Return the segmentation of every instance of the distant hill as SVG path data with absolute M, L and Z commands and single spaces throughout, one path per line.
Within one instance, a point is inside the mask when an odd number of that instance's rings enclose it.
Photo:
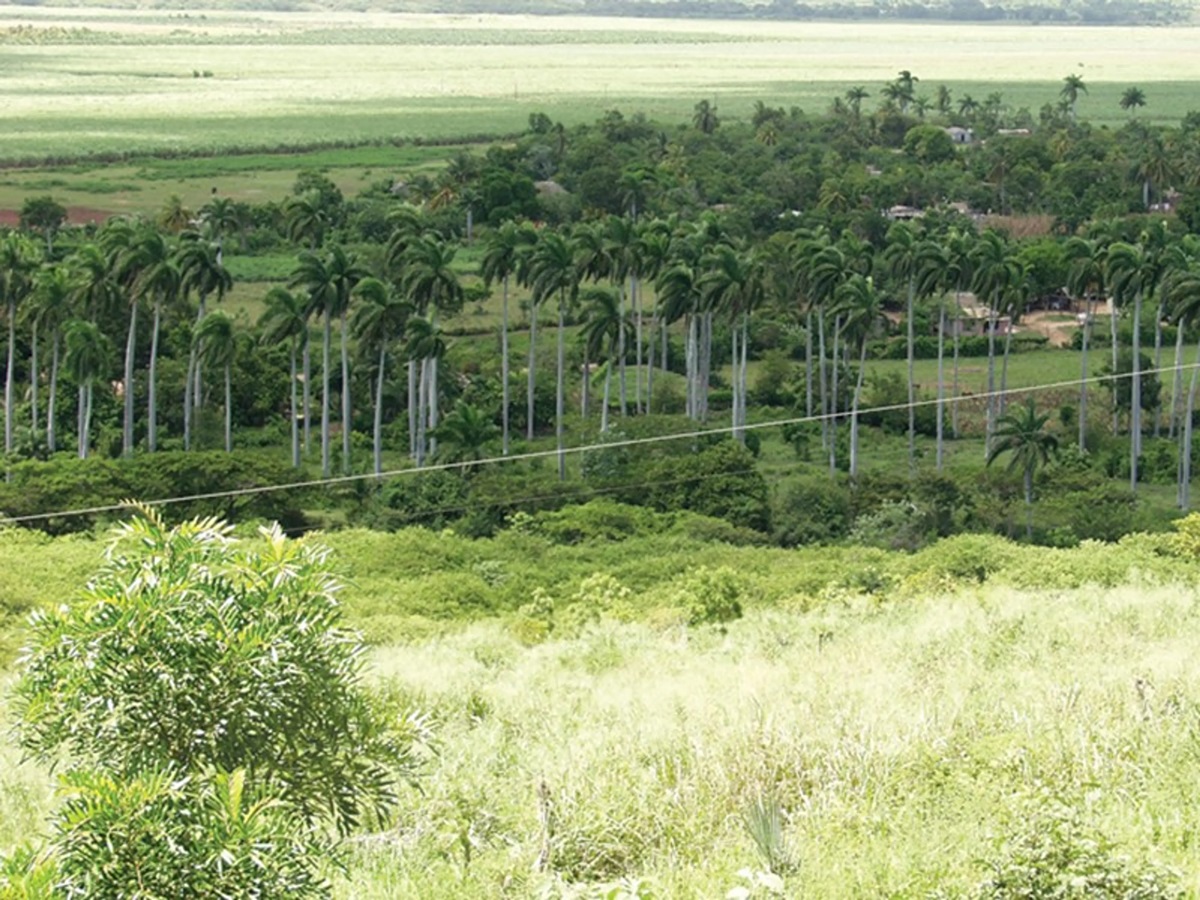
M 199 3 L 194 0 L 84 0 L 44 3 L 39 0 L 14 0 L 16 6 L 104 7 L 177 10 L 202 8 L 228 10 L 294 11 L 332 10 L 480 14 L 586 15 L 708 19 L 747 19 L 802 20 L 809 19 L 997 21 L 1106 25 L 1168 25 L 1194 21 L 1198 0 L 209 0 Z

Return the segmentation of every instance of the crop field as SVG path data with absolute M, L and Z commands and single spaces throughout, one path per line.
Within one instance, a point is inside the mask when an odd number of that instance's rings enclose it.
M 1034 109 L 1055 100 L 1064 74 L 1080 72 L 1090 87 L 1079 103 L 1079 117 L 1116 124 L 1126 117 L 1116 103 L 1121 90 L 1134 83 L 1146 90 L 1149 119 L 1175 120 L 1195 104 L 1189 86 L 1200 78 L 1196 28 L 1064 28 L 993 25 L 784 23 L 363 14 L 178 14 L 8 8 L 0 10 L 0 61 L 6 76 L 0 91 L 0 158 L 12 159 L 114 152 L 270 148 L 318 143 L 497 135 L 519 130 L 534 109 L 572 124 L 614 107 L 680 122 L 699 98 L 714 98 L 725 116 L 746 116 L 754 99 L 819 111 L 850 85 L 877 86 L 909 68 L 931 87 L 941 82 L 979 98 L 998 90 L 1010 106 Z

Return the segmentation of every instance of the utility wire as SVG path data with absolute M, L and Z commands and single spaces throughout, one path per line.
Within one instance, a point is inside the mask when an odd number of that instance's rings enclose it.
M 431 472 L 456 470 L 558 457 L 559 449 L 548 449 L 464 462 L 444 463 L 385 471 L 379 474 L 365 473 L 138 501 L 140 505 L 154 507 L 330 486 L 373 480 L 379 481 Z M 851 415 L 850 409 L 836 412 L 822 413 L 733 426 L 722 426 L 669 434 L 601 442 L 563 448 L 562 453 L 580 455 L 598 449 L 616 449 L 640 446 L 805 423 L 847 418 Z M 1087 377 L 953 397 L 933 398 L 858 409 L 858 415 L 904 411 L 914 408 L 988 400 L 1009 395 L 1079 387 L 1085 383 L 1115 382 L 1133 377 L 1132 371 Z M 90 507 L 15 516 L 0 516 L 0 526 L 12 525 L 58 518 L 116 512 L 129 508 L 133 500 L 122 501 Z M 1167 366 L 1139 370 L 1139 376 L 1189 371 L 1200 367 L 1200 363 L 1186 363 L 1180 366 Z M 624 486 L 599 490 L 622 490 Z

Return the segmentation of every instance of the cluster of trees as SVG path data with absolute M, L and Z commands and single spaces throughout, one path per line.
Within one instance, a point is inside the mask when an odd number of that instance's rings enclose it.
M 799 360 L 797 410 L 820 421 L 822 453 L 832 470 L 858 475 L 866 360 L 898 346 L 909 362 L 907 432 L 915 468 L 919 390 L 912 372 L 917 356 L 937 356 L 935 460 L 941 470 L 945 440 L 962 434 L 957 395 L 966 291 L 982 303 L 988 385 L 984 427 L 991 459 L 999 427 L 1014 427 L 1006 397 L 1013 322 L 1032 304 L 1064 288 L 1089 304 L 1110 297 L 1118 314 L 1110 319 L 1113 431 L 1129 430 L 1131 488 L 1138 486 L 1144 410 L 1152 410 L 1152 430 L 1181 441 L 1180 460 L 1190 460 L 1193 383 L 1184 384 L 1185 336 L 1194 329 L 1200 290 L 1200 252 L 1186 216 L 1147 218 L 1145 203 L 1195 179 L 1200 117 L 1190 116 L 1179 129 L 1154 129 L 1135 121 L 1115 136 L 1076 121 L 1073 107 L 1087 87 L 1076 75 L 1065 79 L 1056 111 L 1024 136 L 994 136 L 959 147 L 938 121 L 975 123 L 983 135 L 1001 124 L 940 87 L 933 106 L 924 101 L 918 76 L 901 71 L 873 114 L 865 111 L 866 89 L 853 89 L 820 118 L 756 104 L 747 122 L 724 122 L 713 102 L 698 102 L 692 123 L 669 130 L 613 110 L 593 125 L 569 129 L 537 113 L 521 140 L 453 158 L 440 178 L 378 184 L 349 200 L 323 175 L 304 173 L 285 202 L 254 207 L 217 197 L 194 213 L 173 199 L 155 222 L 117 218 L 96 230 L 61 230 L 64 211 L 46 197 L 27 203 L 22 228 L 0 236 L 0 295 L 6 315 L 5 448 L 10 456 L 54 454 L 71 419 L 59 394 L 75 390 L 74 440 L 81 458 L 119 421 L 119 454 L 198 446 L 201 422 L 222 408 L 224 448 L 233 449 L 236 429 L 286 421 L 293 466 L 319 443 L 321 472 L 330 477 L 340 411 L 341 472 L 354 471 L 354 431 L 371 432 L 373 470 L 382 473 L 386 446 L 405 447 L 414 462 L 478 459 L 498 441 L 501 455 L 552 425 L 563 477 L 568 420 L 595 418 L 601 434 L 619 417 L 672 408 L 682 374 L 681 412 L 699 422 L 727 409 L 734 437 L 743 441 L 754 391 L 748 363 L 776 346 Z M 1056 233 L 1020 238 L 945 205 L 954 198 L 978 196 L 1010 212 L 1026 175 L 1035 180 L 1086 177 L 1071 202 L 1095 215 L 1077 228 L 1061 213 Z M 259 322 L 239 321 L 218 307 L 232 285 L 226 253 L 294 252 L 290 273 L 270 290 Z M 485 341 L 455 341 L 445 326 L 465 305 L 500 291 L 499 359 L 487 358 Z M 1171 170 L 1127 174 L 1134 140 L 1146 139 L 1172 154 Z M 1146 368 L 1161 369 L 1165 334 L 1175 341 L 1169 406 L 1142 388 Z M 554 324 L 552 392 L 545 386 L 539 329 Z M 915 222 L 890 222 L 883 209 L 901 199 L 927 209 Z M 1078 394 L 1079 446 L 1089 441 L 1087 380 Z M 528 334 L 528 356 L 514 365 L 510 341 L 515 330 Z M 1092 330 L 1082 329 L 1083 379 L 1087 379 Z M 1179 471 L 1179 504 L 1187 506 L 1187 463 Z M 459 263 L 464 244 L 477 271 Z M 1153 360 L 1140 346 L 1153 333 Z

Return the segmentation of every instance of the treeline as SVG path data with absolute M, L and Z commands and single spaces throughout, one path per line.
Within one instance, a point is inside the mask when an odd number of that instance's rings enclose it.
M 796 20 L 906 20 L 991 21 L 1107 25 L 1170 25 L 1192 20 L 1195 4 L 1173 0 L 1072 0 L 1066 3 L 1019 0 L 988 2 L 981 0 L 868 0 L 861 2 L 782 0 L 754 3 L 743 0 L 499 0 L 315 0 L 231 0 L 212 6 L 231 10 L 286 11 L 336 10 L 476 14 L 590 15 L 659 18 Z M 56 1 L 55 6 L 94 6 L 169 10 L 193 8 L 186 0 L 107 0 L 99 5 L 82 0 L 76 3 Z M 16 0 L 22 6 L 42 6 L 41 0 Z

